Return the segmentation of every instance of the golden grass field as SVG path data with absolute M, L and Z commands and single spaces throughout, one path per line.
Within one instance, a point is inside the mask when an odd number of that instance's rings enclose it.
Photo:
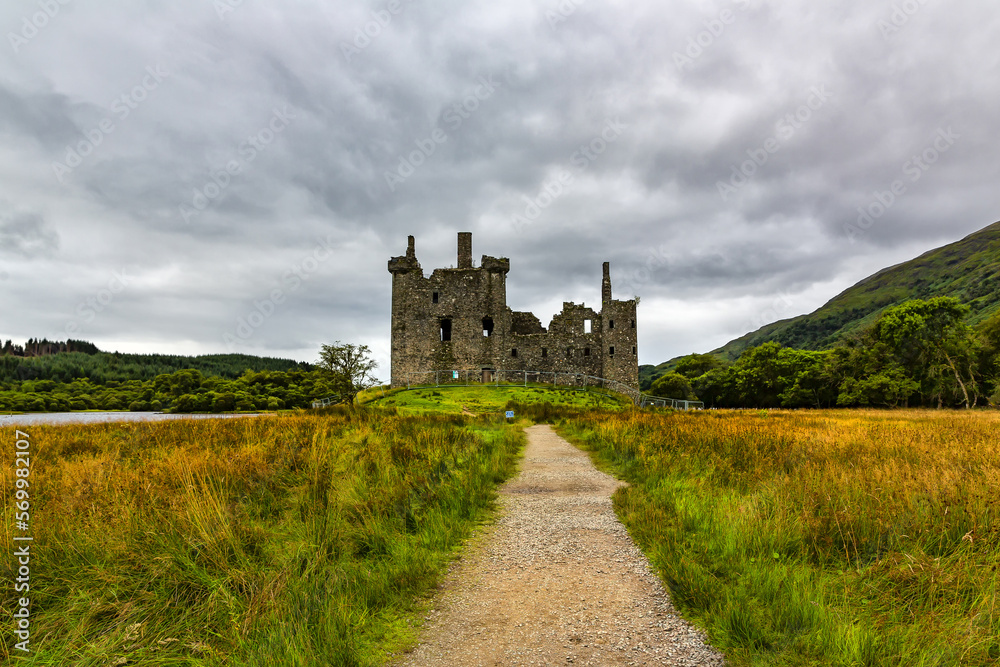
M 472 422 L 460 416 L 402 417 L 391 413 L 333 410 L 324 415 L 292 415 L 237 419 L 43 426 L 22 429 L 30 434 L 31 569 L 29 593 L 31 654 L 18 652 L 11 622 L 0 629 L 0 656 L 27 665 L 380 665 L 387 651 L 413 640 L 409 619 L 420 596 L 434 585 L 464 537 L 486 516 L 497 484 L 510 475 L 523 438 L 519 430 L 497 420 Z M 3 540 L 9 546 L 18 532 L 14 523 L 14 428 L 2 428 Z M 13 581 L 18 565 L 7 551 L 0 565 L 4 582 Z M 7 584 L 2 613 L 7 620 L 15 610 Z
M 707 628 L 712 639 L 734 664 L 929 665 L 989 665 L 1000 660 L 1000 611 L 997 567 L 1000 562 L 1000 412 L 842 410 L 838 411 L 713 411 L 669 414 L 629 413 L 584 416 L 563 421 L 562 430 L 593 450 L 633 486 L 616 496 L 617 511 L 669 583 L 675 602 Z
M 534 391 L 526 403 L 495 405 L 499 394 L 481 397 L 492 413 L 475 417 L 454 413 L 477 397 L 425 390 L 394 394 L 393 406 L 236 419 L 30 427 L 31 567 L 31 655 L 20 655 L 12 623 L 0 627 L 0 657 L 30 665 L 379 665 L 391 651 L 413 642 L 421 601 L 477 523 L 487 520 L 497 485 L 513 473 L 527 422 L 547 420 L 631 485 L 614 497 L 616 510 L 661 575 L 681 613 L 704 628 L 732 665 L 992 665 L 1000 662 L 1000 608 L 997 588 L 1000 553 L 1000 413 L 983 411 L 756 411 L 646 412 L 548 404 Z M 20 532 L 15 526 L 15 429 L 0 428 L 3 499 L 2 538 L 8 546 Z M 8 550 L 0 566 L 4 582 L 14 581 L 18 566 Z M 8 589 L 1 612 L 9 619 L 16 601 Z M 521 422 L 505 423 L 501 408 L 514 410 Z

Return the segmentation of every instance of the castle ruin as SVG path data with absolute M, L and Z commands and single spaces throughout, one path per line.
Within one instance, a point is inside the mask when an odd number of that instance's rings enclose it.
M 392 275 L 391 352 L 391 385 L 406 385 L 409 373 L 442 370 L 461 370 L 481 372 L 483 381 L 490 382 L 496 370 L 579 373 L 614 380 L 638 389 L 636 299 L 613 300 L 608 261 L 603 264 L 602 307 L 599 313 L 581 303 L 565 302 L 546 330 L 532 313 L 512 311 L 506 302 L 506 276 L 509 270 L 509 259 L 483 255 L 479 267 L 472 262 L 472 233 L 459 232 L 457 268 L 436 269 L 426 278 L 415 255 L 414 237 L 409 235 L 406 255 L 390 258 L 387 268 Z

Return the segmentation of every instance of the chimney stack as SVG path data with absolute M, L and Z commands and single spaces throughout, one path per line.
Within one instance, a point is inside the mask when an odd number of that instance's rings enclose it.
M 610 262 L 604 262 L 603 265 L 602 294 L 602 304 L 605 306 L 611 302 L 612 298 L 612 291 L 610 275 Z
M 472 232 L 458 232 L 458 269 L 467 269 L 472 268 Z
M 408 236 L 408 244 L 406 254 L 407 259 L 415 259 L 415 240 L 413 235 Z

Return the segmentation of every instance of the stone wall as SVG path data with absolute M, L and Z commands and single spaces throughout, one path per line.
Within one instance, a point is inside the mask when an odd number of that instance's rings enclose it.
M 576 372 L 616 380 L 638 388 L 636 300 L 612 300 L 608 262 L 604 264 L 601 312 L 567 301 L 546 330 L 532 313 L 511 311 L 506 302 L 506 276 L 509 271 L 509 259 L 483 256 L 479 267 L 472 267 L 472 233 L 459 233 L 457 269 L 436 269 L 426 278 L 415 256 L 414 237 L 409 237 L 406 255 L 391 258 L 387 266 L 392 275 L 391 376 L 394 387 L 406 383 L 408 373 L 436 370 L 483 370 L 490 369 Z

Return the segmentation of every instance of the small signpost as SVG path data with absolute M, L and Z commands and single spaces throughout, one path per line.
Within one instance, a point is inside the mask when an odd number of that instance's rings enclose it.
M 507 419 L 512 419 L 514 416 L 514 411 L 507 410 L 505 415 Z
M 459 376 L 459 372 L 456 370 L 454 370 L 453 373 L 453 379 L 455 379 L 457 380 Z

